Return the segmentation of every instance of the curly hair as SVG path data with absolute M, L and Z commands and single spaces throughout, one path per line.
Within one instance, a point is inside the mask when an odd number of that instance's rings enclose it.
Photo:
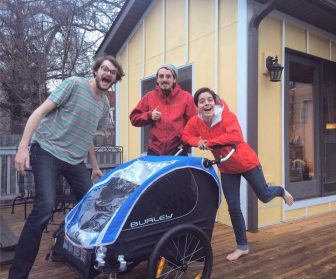
M 103 56 L 96 58 L 94 64 L 92 68 L 93 72 L 93 76 L 95 77 L 95 72 L 98 71 L 98 70 L 103 62 L 107 60 L 109 61 L 116 67 L 117 71 L 116 81 L 121 81 L 122 77 L 125 75 L 122 67 L 118 60 L 113 56 L 111 55 L 105 55 L 107 56 Z

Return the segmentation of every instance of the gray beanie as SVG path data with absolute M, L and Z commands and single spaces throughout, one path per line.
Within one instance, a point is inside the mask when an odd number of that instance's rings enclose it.
M 178 79 L 178 70 L 175 65 L 171 64 L 164 64 L 158 69 L 157 74 L 158 76 L 158 71 L 163 68 L 165 68 L 171 71 L 176 80 Z

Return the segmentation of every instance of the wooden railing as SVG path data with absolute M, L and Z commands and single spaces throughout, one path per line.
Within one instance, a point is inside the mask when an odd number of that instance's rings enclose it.
M 12 147 L 0 147 L 0 204 L 7 203 L 11 201 L 20 194 L 21 194 L 19 184 L 18 177 L 16 173 L 14 162 L 16 151 L 16 146 Z M 95 149 L 98 163 L 104 172 L 119 165 L 123 163 L 122 161 L 123 155 L 123 150 L 121 146 L 104 145 L 96 148 Z M 88 168 L 91 166 L 88 164 Z
M 97 160 L 98 163 L 101 168 L 113 168 L 123 163 L 123 150 L 122 146 L 107 145 L 103 145 L 101 146 L 95 147 L 95 151 Z M 85 161 L 86 162 L 88 166 L 90 166 L 89 162 Z
M 10 147 L 0 147 L 0 204 L 7 200 L 11 200 L 19 194 L 19 190 L 14 161 L 15 156 L 16 152 L 16 146 Z

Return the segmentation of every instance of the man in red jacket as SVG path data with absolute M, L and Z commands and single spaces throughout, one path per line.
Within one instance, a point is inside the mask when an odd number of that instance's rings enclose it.
M 146 93 L 133 110 L 129 117 L 133 126 L 140 127 L 150 125 L 150 130 L 147 155 L 174 155 L 178 150 L 178 148 L 181 144 L 181 134 L 189 118 L 197 114 L 197 109 L 193 101 L 193 97 L 189 92 L 185 91 L 177 84 L 178 74 L 177 68 L 171 64 L 164 64 L 158 70 L 156 76 L 156 81 L 157 85 L 155 89 Z M 180 155 L 187 155 L 187 151 L 183 151 Z

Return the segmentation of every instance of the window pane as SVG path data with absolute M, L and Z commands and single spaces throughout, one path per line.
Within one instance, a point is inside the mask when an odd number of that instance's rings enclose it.
M 150 126 L 148 125 L 146 126 L 141 128 L 141 153 L 143 153 L 147 152 L 148 144 L 149 132 Z M 142 97 L 148 92 L 154 89 L 156 85 L 156 79 L 157 78 L 153 77 L 142 81 L 141 95 Z
M 290 182 L 295 182 L 311 180 L 315 177 L 314 155 L 314 117 L 313 94 L 313 83 L 290 81 L 289 98 L 289 146 L 290 178 Z

